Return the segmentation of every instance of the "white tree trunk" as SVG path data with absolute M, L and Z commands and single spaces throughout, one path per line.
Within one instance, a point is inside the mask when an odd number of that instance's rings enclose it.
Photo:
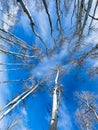
M 52 114 L 50 123 L 50 127 L 49 130 L 57 130 L 58 116 L 58 103 L 59 105 L 58 100 L 58 94 L 59 96 L 58 92 L 60 92 L 58 89 L 58 80 L 59 74 L 59 70 L 58 68 L 57 73 L 55 80 L 55 87 L 53 89 L 53 97 L 52 110 Z
M 38 88 L 39 84 L 38 84 L 33 87 L 32 88 L 32 89 L 25 94 L 24 93 L 23 91 L 23 95 L 20 99 L 19 97 L 20 96 L 16 97 L 17 98 L 12 101 L 15 101 L 15 100 L 19 98 L 19 100 L 16 101 L 16 103 L 14 102 L 14 104 L 4 112 L 0 115 L 0 120 L 7 115 L 9 114 L 7 113 L 9 113 L 22 101 L 26 98 Z M 9 105 L 7 105 L 3 108 L 5 108 Z
M 53 100 L 52 111 L 52 115 L 50 125 L 50 130 L 57 130 L 57 119 L 58 121 L 57 117 L 58 113 L 58 109 L 57 96 L 57 87 L 55 87 L 53 91 Z

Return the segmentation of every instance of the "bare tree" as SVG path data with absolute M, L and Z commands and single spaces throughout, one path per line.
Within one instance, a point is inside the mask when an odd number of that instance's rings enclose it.
M 97 128 L 95 127 L 97 122 L 98 122 L 98 116 L 97 112 L 98 114 L 97 107 L 98 109 L 97 100 L 97 96 L 93 93 L 87 92 L 89 91 L 84 91 L 80 93 L 79 92 L 75 92 L 77 93 L 75 94 L 78 99 L 78 103 L 79 107 L 76 111 L 76 117 L 81 129 L 82 130 L 82 129 L 91 130 Z
M 35 18 L 33 14 L 33 11 L 29 9 L 30 4 L 24 0 L 1 0 L 0 3 L 2 5 L 0 9 L 0 54 L 4 55 L 8 58 L 10 62 L 0 62 L 0 66 L 6 66 L 6 69 L 0 69 L 0 74 L 2 73 L 14 71 L 13 72 L 21 70 L 28 72 L 28 77 L 24 76 L 18 78 L 5 80 L 4 81 L 0 80 L 0 85 L 15 83 L 22 83 L 23 85 L 22 87 L 26 89 L 21 92 L 21 94 L 15 94 L 19 96 L 12 97 L 13 100 L 9 101 L 5 106 L 0 109 L 1 114 L 0 115 L 0 120 L 6 116 L 24 100 L 30 95 L 36 91 L 34 90 L 39 90 L 40 85 L 44 82 L 44 79 L 48 81 L 46 77 L 50 75 L 49 69 L 45 63 L 45 59 L 47 59 L 49 65 L 54 67 L 59 66 L 68 65 L 68 69 L 78 65 L 83 65 L 88 58 L 96 59 L 98 56 L 98 44 L 94 44 L 90 43 L 88 44 L 91 45 L 90 49 L 85 49 L 87 46 L 83 38 L 85 37 L 85 28 L 89 32 L 93 24 L 94 20 L 98 20 L 95 16 L 98 4 L 98 0 L 96 2 L 93 7 L 93 0 L 77 0 L 71 1 L 73 0 L 67 0 L 69 1 L 63 0 L 64 1 L 58 0 L 52 1 L 54 5 L 54 8 L 52 14 L 51 11 L 52 11 L 49 5 L 51 1 L 45 0 L 32 0 L 32 4 L 35 2 L 38 7 L 37 12 L 41 6 L 40 12 L 43 8 L 48 19 L 47 26 L 49 26 L 50 34 L 48 32 L 46 41 L 46 37 L 42 37 L 42 35 L 39 30 L 40 27 Z M 96 97 L 88 92 L 83 92 L 77 94 L 80 104 L 79 108 L 76 112 L 76 115 L 79 121 L 82 125 L 80 126 L 82 130 L 86 129 L 88 130 L 92 129 L 95 123 L 98 119 L 97 108 L 94 101 Z M 56 74 L 54 86 L 52 90 L 53 99 L 52 104 L 52 111 L 50 125 L 49 130 L 58 130 L 58 111 L 61 95 L 61 86 L 59 83 L 60 72 L 60 68 L 58 68 Z M 15 31 L 13 26 L 19 22 L 20 18 L 23 14 L 22 12 L 26 13 L 25 17 L 29 20 L 29 24 L 31 28 L 33 36 L 38 39 L 39 45 L 36 46 L 37 43 L 30 43 L 27 37 L 26 41 L 16 35 Z M 41 81 L 37 74 L 37 84 L 32 85 L 26 88 L 24 84 L 28 82 L 32 82 L 33 80 L 32 75 L 36 76 L 35 72 L 33 75 L 33 71 L 37 65 L 41 66 L 42 65 L 47 68 L 48 74 L 45 74 L 45 76 L 41 76 Z M 98 67 L 91 67 L 89 73 L 92 74 L 94 70 L 98 74 Z M 16 12 L 12 11 L 12 7 L 16 7 Z M 9 128 L 11 129 L 17 122 L 12 124 Z M 45 47 L 45 49 L 39 44 L 42 43 Z M 93 8 L 93 14 L 90 13 Z M 68 25 L 70 29 L 66 30 Z M 42 69 L 40 66 L 39 74 L 40 76 L 40 70 Z M 69 34 L 65 33 L 69 30 Z M 53 17 L 53 13 L 56 15 Z M 52 60 L 53 64 L 50 63 Z M 72 47 L 72 51 L 70 51 L 71 49 Z M 68 16 L 69 14 L 70 18 Z M 8 18 L 6 19 L 3 18 Z M 36 77 L 35 80 L 36 82 Z
M 0 116 L 0 120 L 12 111 L 18 104 L 26 98 L 38 88 L 39 84 L 38 82 L 38 84 L 31 88 L 28 89 L 30 90 L 27 90 L 21 94 L 16 97 L 6 105 L 2 108 L 1 107 L 0 112 L 4 111 L 5 110 L 5 112 L 3 112 Z M 7 107 L 9 109 L 6 110 Z
M 50 128 L 48 129 L 53 130 L 57 130 L 58 116 L 58 109 L 60 101 L 61 93 L 61 87 L 58 83 L 58 81 L 60 71 L 58 67 L 57 72 L 55 79 L 55 85 L 52 91 L 53 95 L 53 99 L 52 108 L 52 112 L 50 124 Z

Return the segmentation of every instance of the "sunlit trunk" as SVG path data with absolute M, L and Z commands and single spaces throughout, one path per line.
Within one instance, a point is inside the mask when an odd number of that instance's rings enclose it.
M 50 125 L 50 130 L 57 130 L 57 126 L 58 116 L 57 118 L 58 113 L 58 109 L 57 96 L 57 87 L 55 87 L 53 91 L 53 100 L 52 109 L 52 113 Z
M 59 101 L 60 97 L 60 92 L 58 84 L 59 71 L 58 69 L 57 74 L 55 80 L 55 87 L 53 89 L 53 98 L 52 109 L 52 113 L 51 117 L 50 126 L 49 130 L 57 130 L 58 116 L 58 107 L 59 103 L 60 99 Z
M 15 99 L 8 104 L 4 106 L 1 110 L 3 110 L 12 104 L 13 105 L 0 115 L 0 121 L 2 118 L 9 114 L 21 102 L 26 98 L 38 88 L 39 84 L 35 85 L 34 87 L 32 87 L 32 89 L 29 90 L 29 91 L 24 92 L 18 96 Z M 12 103 L 13 103 L 13 104 Z

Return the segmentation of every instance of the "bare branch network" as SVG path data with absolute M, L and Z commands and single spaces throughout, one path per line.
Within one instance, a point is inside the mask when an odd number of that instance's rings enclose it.
M 90 36 L 95 35 L 98 31 L 97 24 L 98 18 L 96 17 L 98 9 L 98 0 L 92 1 L 94 0 L 61 0 L 34 0 L 30 1 L 22 0 L 1 0 L 0 3 L 0 73 L 1 77 L 0 84 L 0 88 L 2 91 L 1 87 L 6 86 L 9 88 L 10 84 L 15 88 L 14 92 L 14 98 L 12 94 L 9 101 L 9 97 L 4 106 L 0 105 L 0 121 L 11 115 L 20 103 L 22 107 L 25 107 L 21 104 L 28 98 L 42 89 L 45 91 L 47 87 L 52 93 L 52 103 L 49 130 L 58 130 L 58 124 L 59 118 L 58 118 L 60 106 L 62 103 L 62 98 L 64 95 L 67 84 L 62 85 L 61 81 L 66 75 L 70 74 L 71 70 L 75 68 L 84 69 L 84 67 L 90 79 L 90 76 L 98 74 L 98 67 L 91 64 L 93 63 L 98 59 L 98 42 L 88 40 Z M 79 124 L 79 128 L 82 130 L 93 130 L 98 122 L 98 117 L 97 104 L 96 100 L 97 98 L 94 94 L 89 92 L 89 87 L 88 91 L 78 92 L 76 94 L 78 104 L 77 109 L 75 113 L 76 119 Z M 10 124 L 7 126 L 7 130 L 11 130 L 15 127 L 21 125 L 21 119 L 19 116 L 20 120 L 11 120 Z M 87 68 L 87 62 L 90 62 L 91 66 Z M 3 77 L 4 73 L 8 75 L 8 78 Z M 29 25 L 22 30 L 24 25 L 28 24 Z M 19 87 L 18 94 L 15 90 Z M 22 18 L 26 19 L 28 21 L 23 21 Z M 40 15 L 43 18 L 39 18 Z M 49 95 L 51 94 L 49 90 Z

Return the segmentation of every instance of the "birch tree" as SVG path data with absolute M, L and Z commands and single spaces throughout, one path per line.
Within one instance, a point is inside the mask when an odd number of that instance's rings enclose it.
M 61 87 L 58 83 L 59 75 L 60 71 L 58 68 L 57 71 L 55 79 L 55 85 L 52 91 L 53 95 L 53 99 L 52 108 L 52 112 L 51 117 L 50 126 L 49 130 L 57 130 L 58 118 L 58 109 L 60 101 L 61 93 Z
M 97 96 L 93 93 L 91 93 L 87 91 L 84 91 L 80 93 L 78 92 L 77 91 L 76 96 L 78 99 L 79 108 L 77 109 L 76 114 L 77 120 L 81 129 L 82 130 L 82 129 L 91 130 L 96 128 L 96 125 L 98 121 L 98 115 L 97 106 L 98 108 L 97 101 Z
M 0 110 L 1 113 L 3 110 L 4 112 L 0 115 L 0 120 L 6 116 L 8 114 L 21 102 L 26 98 L 37 89 L 38 89 L 39 83 L 33 87 L 29 88 L 29 90 L 27 90 L 16 97 L 2 108 Z M 7 107 L 7 111 L 6 109 Z M 5 110 L 5 111 L 4 111 L 4 110 Z
M 54 0 L 56 1 L 48 0 L 39 0 L 41 1 L 35 0 L 31 1 L 21 0 L 1 0 L 0 3 L 0 54 L 7 57 L 8 61 L 4 63 L 1 60 L 0 66 L 7 67 L 4 69 L 0 68 L 0 73 L 8 73 L 12 72 L 14 77 L 15 72 L 19 72 L 23 69 L 22 77 L 21 75 L 17 78 L 10 79 L 10 74 L 8 80 L 0 80 L 0 85 L 10 84 L 15 83 L 15 85 L 19 82 L 22 88 L 22 92 L 19 94 L 15 92 L 15 97 L 11 100 L 5 105 L 0 109 L 0 120 L 2 119 L 12 112 L 17 106 L 31 95 L 36 91 L 39 91 L 40 86 L 44 80 L 49 81 L 50 79 L 45 78 L 49 75 L 51 75 L 50 68 L 56 68 L 56 66 L 67 66 L 67 71 L 75 67 L 83 67 L 87 65 L 85 63 L 88 59 L 91 62 L 97 59 L 98 55 L 98 44 L 90 41 L 88 44 L 84 38 L 87 38 L 92 30 L 93 27 L 98 19 L 96 16 L 98 1 L 94 4 L 93 0 L 73 0 L 75 1 L 70 0 L 66 1 L 67 0 Z M 77 111 L 76 114 L 84 126 L 80 128 L 89 130 L 93 125 L 92 120 L 98 120 L 97 110 L 93 102 L 93 98 L 95 99 L 94 95 L 90 96 L 89 92 L 83 92 L 77 95 L 82 104 Z M 58 67 L 54 83 L 54 86 L 52 90 L 52 110 L 50 123 L 49 130 L 58 130 L 58 112 L 61 95 L 61 85 L 59 84 L 60 70 Z M 21 23 L 21 18 L 22 16 L 26 19 L 30 28 L 31 28 L 30 33 L 32 33 L 32 37 L 34 37 L 33 42 L 29 41 L 29 36 L 26 34 L 28 37 L 26 39 L 17 35 L 15 25 L 18 25 L 18 22 L 20 22 L 22 27 L 25 22 Z M 45 18 L 47 25 L 47 29 L 46 27 L 43 35 L 41 30 L 44 30 L 44 21 L 43 17 L 41 22 L 37 17 L 39 10 L 41 15 L 41 16 L 46 15 Z M 98 67 L 94 67 L 93 65 L 87 70 L 90 75 L 94 70 L 94 75 L 98 73 Z M 33 79 L 37 83 L 32 85 Z M 35 70 L 39 71 L 36 77 Z M 41 72 L 44 70 L 46 71 L 41 76 Z M 33 6 L 35 3 L 36 9 L 34 10 Z M 25 83 L 30 84 L 25 87 Z M 25 28 L 26 30 L 28 32 L 28 28 Z M 41 83 L 39 77 L 41 77 Z M 26 76 L 23 74 L 27 73 Z M 52 2 L 53 8 L 51 5 Z M 13 124 L 10 126 L 13 127 Z

